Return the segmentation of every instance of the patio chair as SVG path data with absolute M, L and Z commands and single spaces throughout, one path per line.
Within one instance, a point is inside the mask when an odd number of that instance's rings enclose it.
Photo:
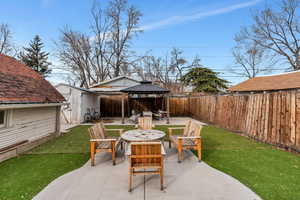
M 90 150 L 91 166 L 94 166 L 95 158 L 95 154 L 102 151 L 106 152 L 110 152 L 112 155 L 113 166 L 114 164 L 115 166 L 116 151 L 117 148 L 120 144 L 122 149 L 123 148 L 123 144 L 121 144 L 121 142 L 120 137 L 108 137 L 107 135 L 107 131 L 118 131 L 120 135 L 123 133 L 123 129 L 105 129 L 103 124 L 104 123 L 100 122 L 88 129 L 90 137 Z
M 133 191 L 132 190 L 132 186 L 133 178 L 134 175 L 143 174 L 141 175 L 150 174 L 159 174 L 160 176 L 160 189 L 163 190 L 163 186 L 164 180 L 163 181 L 164 171 L 164 165 L 163 161 L 165 153 L 163 146 L 160 142 L 134 142 L 129 145 L 127 152 L 127 153 L 129 161 L 129 192 Z
M 133 110 L 132 109 L 132 114 L 128 119 L 128 121 L 134 124 L 137 124 L 138 123 L 138 119 L 140 116 L 140 114 L 135 114 L 137 113 Z
M 152 123 L 152 117 L 139 117 L 138 120 L 138 126 L 137 124 L 136 128 L 144 130 L 150 130 L 155 127 L 154 126 Z
M 201 152 L 202 148 L 201 141 L 201 137 L 200 135 L 202 127 L 199 123 L 188 120 L 185 126 L 186 127 L 182 127 L 168 128 L 169 136 L 169 146 L 171 149 L 171 143 L 174 143 L 178 151 L 178 162 L 180 163 L 183 159 L 183 150 L 186 149 L 192 149 L 197 150 L 199 163 L 201 160 Z M 184 135 L 180 136 L 173 135 L 173 130 L 177 130 L 179 129 L 183 129 L 183 134 Z

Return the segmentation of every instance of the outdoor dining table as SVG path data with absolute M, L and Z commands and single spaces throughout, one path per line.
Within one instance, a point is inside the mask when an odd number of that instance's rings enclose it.
M 130 143 L 133 142 L 149 142 L 154 141 L 161 140 L 162 144 L 162 148 L 164 143 L 165 132 L 158 130 L 145 130 L 137 129 L 135 130 L 130 130 L 125 132 L 121 135 L 121 139 L 126 142 L 126 145 L 125 152 L 124 156 L 129 155 L 130 149 L 129 151 Z
M 159 140 L 163 140 L 166 134 L 162 131 L 158 130 L 144 130 L 138 129 L 136 130 L 131 130 L 124 132 L 121 136 L 122 139 L 126 142 L 142 142 Z

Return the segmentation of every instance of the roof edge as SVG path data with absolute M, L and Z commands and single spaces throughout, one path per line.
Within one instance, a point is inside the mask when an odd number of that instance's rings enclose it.
M 126 78 L 133 81 L 137 83 L 140 83 L 140 81 L 138 81 L 130 77 L 126 76 L 120 76 L 107 80 L 103 81 L 99 83 L 91 85 L 89 88 L 90 88 L 102 85 L 108 83 L 118 80 L 124 78 Z
M 51 107 L 64 105 L 65 103 L 61 102 L 63 103 L 9 103 L 5 104 L 4 102 L 4 104 L 0 103 L 0 110 L 9 109 L 25 108 L 29 108 L 44 107 Z

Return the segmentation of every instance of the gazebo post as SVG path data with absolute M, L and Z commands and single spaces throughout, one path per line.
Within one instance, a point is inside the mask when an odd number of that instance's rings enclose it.
M 126 123 L 125 122 L 124 115 L 124 94 L 122 94 L 122 104 L 121 102 L 122 106 L 121 105 L 122 108 L 122 124 Z
M 167 124 L 171 123 L 170 122 L 170 118 L 169 107 L 169 96 L 167 93 L 167 103 L 166 101 L 167 105 Z

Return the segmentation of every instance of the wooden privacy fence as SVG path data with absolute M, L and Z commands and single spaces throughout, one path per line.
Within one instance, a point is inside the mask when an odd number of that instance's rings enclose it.
M 105 97 L 102 97 L 100 101 L 100 105 L 101 115 L 104 117 L 121 117 L 122 113 L 121 112 L 121 105 L 122 107 L 121 101 L 122 97 L 120 96 L 109 96 Z M 125 107 L 124 108 L 125 112 L 125 116 L 129 117 L 130 113 L 130 108 L 136 110 L 136 111 L 146 109 L 143 107 L 153 108 L 153 110 L 163 109 L 159 107 L 161 107 L 163 102 L 161 98 L 155 99 L 156 98 L 152 98 L 146 99 L 148 98 L 140 99 L 136 100 L 132 99 L 129 102 L 127 97 L 125 97 L 124 102 Z M 184 97 L 172 97 L 171 95 L 170 100 L 170 115 L 173 116 L 189 116 L 189 109 L 188 98 Z
M 186 97 L 172 97 L 171 95 L 169 102 L 170 100 L 170 115 L 171 117 L 178 116 L 189 116 L 189 99 Z
M 289 148 L 300 152 L 300 92 L 294 91 L 281 91 L 283 92 L 261 93 L 257 94 L 237 95 L 212 96 L 182 97 L 170 96 L 170 116 L 190 116 L 199 120 L 214 124 L 220 127 L 237 132 L 241 132 L 250 137 L 261 141 L 285 148 Z M 104 116 L 108 116 L 112 117 L 121 116 L 121 97 L 110 97 L 101 99 L 101 112 Z M 125 98 L 125 113 L 127 117 L 129 113 L 128 100 Z
M 121 117 L 122 115 L 122 96 L 109 96 L 107 97 L 102 97 L 100 101 L 100 108 L 101 116 L 104 117 Z M 124 101 L 124 110 L 125 116 L 129 116 L 128 99 L 129 98 L 125 98 Z
M 212 96 L 192 97 L 188 98 L 189 110 L 190 115 L 199 120 L 205 121 L 233 131 L 242 132 L 252 138 L 268 143 L 285 148 L 288 148 L 300 152 L 300 93 L 295 91 L 286 91 L 282 92 L 263 93 L 234 96 Z

